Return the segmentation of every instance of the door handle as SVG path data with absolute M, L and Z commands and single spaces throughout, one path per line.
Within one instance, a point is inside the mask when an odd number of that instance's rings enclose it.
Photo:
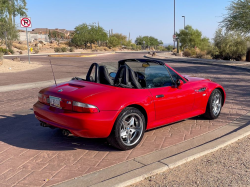
M 164 95 L 156 95 L 156 98 L 160 98 L 164 97 Z

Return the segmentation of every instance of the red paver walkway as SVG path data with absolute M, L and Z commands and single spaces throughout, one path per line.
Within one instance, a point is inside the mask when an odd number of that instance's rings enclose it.
M 33 103 L 37 100 L 36 96 L 39 89 L 33 89 L 11 92 L 0 93 L 1 100 L 0 119 L 0 186 L 47 186 L 102 169 L 121 162 L 161 149 L 165 148 L 211 131 L 224 125 L 247 113 L 250 109 L 249 103 L 250 99 L 249 95 L 250 91 L 250 78 L 249 73 L 228 68 L 196 65 L 191 65 L 180 63 L 168 63 L 178 71 L 184 74 L 189 74 L 209 78 L 223 85 L 227 93 L 227 98 L 226 103 L 219 118 L 212 121 L 207 120 L 201 117 L 197 117 L 146 132 L 144 137 L 139 146 L 132 150 L 126 151 L 119 151 L 108 145 L 105 139 L 90 139 L 80 138 L 72 136 L 68 137 L 63 137 L 58 130 L 54 130 L 40 127 L 38 122 L 35 118 L 31 109 Z

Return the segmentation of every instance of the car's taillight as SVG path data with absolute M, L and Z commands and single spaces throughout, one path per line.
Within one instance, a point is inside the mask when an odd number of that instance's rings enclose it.
M 39 93 L 38 94 L 38 99 L 41 103 L 42 102 L 43 94 Z
M 64 109 L 65 110 L 72 111 L 72 110 L 76 112 L 87 113 L 98 113 L 99 111 L 99 109 L 95 106 L 88 104 L 74 101 L 66 99 L 59 98 L 57 99 L 60 99 L 60 103 L 58 108 Z M 50 105 L 50 96 L 45 94 L 38 93 L 38 98 L 39 102 L 44 103 L 42 104 Z M 56 106 L 58 105 L 54 106 L 53 103 L 51 107 L 58 107 Z
M 50 101 L 49 103 L 49 96 L 44 94 L 38 93 L 38 100 L 42 103 L 49 105 Z
M 74 101 L 73 104 L 73 111 L 85 113 L 98 113 L 99 111 L 99 109 L 95 106 L 88 104 Z

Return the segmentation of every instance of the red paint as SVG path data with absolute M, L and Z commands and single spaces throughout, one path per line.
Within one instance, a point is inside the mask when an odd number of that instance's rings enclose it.
M 214 89 L 218 88 L 222 90 L 224 95 L 224 103 L 225 101 L 226 95 L 222 86 L 207 79 L 179 75 L 185 80 L 188 80 L 178 87 L 166 87 L 143 89 L 122 88 L 91 82 L 74 80 L 54 86 L 43 89 L 39 93 L 46 96 L 46 99 L 40 98 L 38 102 L 33 106 L 36 117 L 39 120 L 59 128 L 67 129 L 76 136 L 91 138 L 104 138 L 109 136 L 117 117 L 124 108 L 131 105 L 137 105 L 144 109 L 146 113 L 147 125 L 147 129 L 153 128 L 178 121 L 205 113 L 207 103 L 210 95 Z M 45 101 L 50 96 L 61 98 L 61 108 L 50 107 Z M 84 103 L 97 107 L 88 111 L 84 109 L 85 114 L 81 109 L 74 109 L 73 104 L 74 101 Z M 206 89 L 201 92 L 197 92 L 197 90 L 202 88 Z M 156 98 L 157 95 L 162 95 L 164 97 Z M 58 92 L 61 88 L 63 92 Z M 177 74 L 179 73 L 174 70 Z

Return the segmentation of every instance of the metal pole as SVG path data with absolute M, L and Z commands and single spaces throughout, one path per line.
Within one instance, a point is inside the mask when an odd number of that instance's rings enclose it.
M 184 18 L 184 30 L 185 28 L 185 16 L 181 16 Z
M 184 17 L 184 30 L 185 28 L 185 15 Z
M 30 65 L 30 57 L 29 52 L 29 48 L 28 35 L 27 28 L 26 26 L 26 31 L 27 43 L 28 53 L 29 63 Z
M 175 0 L 174 1 L 174 36 L 175 34 Z M 174 41 L 174 49 L 175 47 L 175 39 Z

